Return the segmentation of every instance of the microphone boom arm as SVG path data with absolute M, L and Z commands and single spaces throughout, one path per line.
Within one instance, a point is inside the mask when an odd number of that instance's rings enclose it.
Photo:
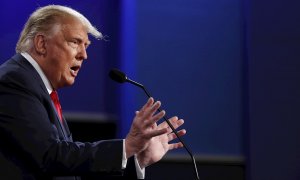
M 152 97 L 145 87 L 141 84 L 128 78 L 125 74 L 117 69 L 113 69 L 109 72 L 109 76 L 114 80 L 120 83 L 128 82 L 143 89 L 143 90 L 149 98 Z M 172 130 L 172 131 L 176 136 L 186 150 L 190 156 L 193 162 L 195 176 L 196 178 L 196 180 L 199 180 L 200 179 L 198 173 L 196 162 L 192 152 L 191 151 L 184 142 L 183 140 L 178 134 L 173 126 L 168 119 L 170 119 L 165 115 L 163 118 L 167 123 Z M 161 110 L 160 108 L 156 111 L 161 112 Z
M 168 119 L 170 119 L 165 115 L 163 118 L 167 123 L 174 133 L 178 139 L 183 145 L 183 146 L 186 150 L 190 156 L 193 162 L 195 176 L 196 178 L 196 180 L 198 180 L 200 179 L 198 173 L 196 162 L 192 152 L 191 151 L 178 134 L 173 126 Z M 128 78 L 129 77 L 124 77 L 126 78 L 126 82 L 128 82 L 143 89 L 143 90 L 145 93 L 149 98 L 152 97 L 145 87 L 141 84 Z M 159 107 L 158 112 L 161 112 L 161 110 Z

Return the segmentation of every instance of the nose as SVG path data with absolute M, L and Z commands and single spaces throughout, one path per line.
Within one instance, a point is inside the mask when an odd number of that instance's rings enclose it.
M 78 48 L 77 59 L 79 60 L 83 60 L 87 59 L 87 55 L 86 48 L 84 45 L 80 45 Z

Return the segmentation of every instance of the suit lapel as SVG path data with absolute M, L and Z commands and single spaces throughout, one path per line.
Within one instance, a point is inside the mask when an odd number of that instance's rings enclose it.
M 45 86 L 40 76 L 33 66 L 20 54 L 16 54 L 12 59 L 16 61 L 17 64 L 24 68 L 31 73 L 33 80 L 34 83 L 37 84 L 40 89 L 38 91 L 47 101 L 51 106 L 51 112 L 48 111 L 50 114 L 49 118 L 50 120 L 55 126 L 58 131 L 58 134 L 60 138 L 65 140 L 68 141 L 72 141 L 72 137 L 70 132 L 66 121 L 64 117 L 61 123 L 59 116 L 56 111 L 56 109 Z

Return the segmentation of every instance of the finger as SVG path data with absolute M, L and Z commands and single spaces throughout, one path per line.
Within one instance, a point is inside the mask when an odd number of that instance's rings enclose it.
M 177 143 L 169 144 L 169 150 L 180 148 L 184 147 L 182 146 L 184 145 L 180 142 Z
M 184 124 L 184 120 L 183 119 L 179 119 L 179 121 L 177 116 L 175 116 L 171 118 L 170 117 L 169 121 L 172 125 L 174 128 L 174 129 L 178 129 L 177 128 Z M 167 127 L 169 131 L 170 134 L 172 131 L 172 130 L 167 122 L 166 121 L 162 123 L 159 125 L 159 126 L 163 128 Z
M 153 137 L 159 136 L 163 134 L 166 134 L 167 133 L 167 129 L 165 127 L 164 129 L 154 130 L 148 133 L 147 136 L 149 139 Z
M 154 102 L 154 99 L 151 97 L 150 97 L 144 106 L 140 109 L 139 113 L 142 114 L 144 113 L 146 109 L 152 106 Z
M 148 119 L 153 116 L 156 111 L 157 113 L 157 111 L 161 105 L 161 102 L 160 101 L 156 101 L 152 106 L 147 108 L 146 110 L 145 108 L 144 115 L 144 119 Z
M 168 134 L 168 142 L 169 142 L 177 138 L 178 137 L 174 134 L 176 133 L 172 133 Z M 181 129 L 183 130 L 177 131 L 178 136 L 180 137 L 186 134 L 186 130 L 185 129 Z
M 171 118 L 170 117 L 169 122 L 173 125 L 177 120 L 178 122 L 178 117 L 177 116 L 175 116 Z M 169 128 L 169 126 L 167 122 L 165 121 L 159 125 L 161 128 Z
M 179 120 L 171 122 L 170 122 L 172 125 L 174 129 L 176 129 L 184 124 L 184 120 L 183 119 L 179 119 Z M 170 126 L 168 124 L 168 128 L 169 132 L 172 132 L 172 130 Z
M 151 126 L 157 122 L 158 121 L 165 116 L 166 112 L 164 110 L 158 113 L 151 117 L 153 118 L 149 119 L 151 120 L 145 121 L 145 126 Z M 166 128 L 158 128 L 161 129 L 168 129 Z

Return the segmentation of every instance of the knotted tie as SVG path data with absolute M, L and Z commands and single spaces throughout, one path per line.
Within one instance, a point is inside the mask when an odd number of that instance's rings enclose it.
M 61 106 L 59 100 L 57 91 L 53 90 L 50 95 L 51 98 L 54 104 L 58 115 L 61 121 L 62 121 L 62 111 Z

